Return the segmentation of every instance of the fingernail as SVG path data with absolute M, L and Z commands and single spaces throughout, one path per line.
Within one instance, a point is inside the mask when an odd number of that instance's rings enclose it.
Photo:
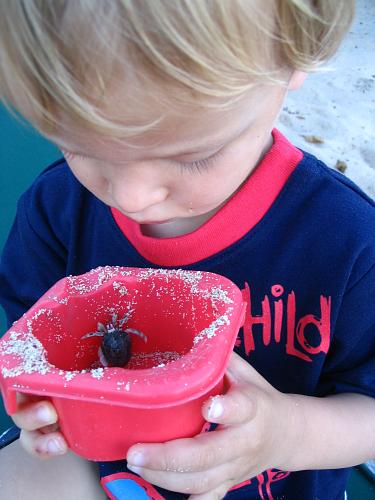
M 127 458 L 128 462 L 128 467 L 131 468 L 130 466 L 144 466 L 146 462 L 144 454 L 140 452 L 136 452 L 134 453 L 133 453 Z
M 36 411 L 36 416 L 39 422 L 44 424 L 48 424 L 56 422 L 55 421 L 55 416 L 51 410 L 45 406 L 44 405 L 39 407 L 38 407 Z
M 213 398 L 213 400 L 210 407 L 209 408 L 208 415 L 209 419 L 216 419 L 220 417 L 223 413 L 224 409 L 222 403 L 218 400 L 214 400 Z
M 48 453 L 53 454 L 61 454 L 66 451 L 65 450 L 62 446 L 58 439 L 50 439 L 47 443 L 47 449 Z

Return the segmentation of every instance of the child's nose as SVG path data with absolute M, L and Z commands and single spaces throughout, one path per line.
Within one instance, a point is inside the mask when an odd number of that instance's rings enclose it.
M 132 214 L 139 213 L 154 205 L 162 203 L 168 197 L 168 189 L 157 183 L 150 182 L 142 178 L 136 179 L 123 179 L 118 182 L 112 182 L 109 186 L 109 192 L 116 207 L 127 213 Z

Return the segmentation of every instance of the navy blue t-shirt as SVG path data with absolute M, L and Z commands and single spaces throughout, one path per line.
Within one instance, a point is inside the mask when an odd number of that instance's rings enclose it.
M 244 328 L 239 333 L 235 350 L 275 387 L 282 392 L 318 396 L 349 392 L 375 397 L 375 204 L 360 189 L 342 175 L 328 168 L 314 157 L 295 148 L 278 132 L 274 131 L 274 145 L 244 185 L 216 215 L 193 233 L 177 238 L 156 239 L 143 235 L 139 226 L 98 200 L 77 181 L 64 160 L 60 160 L 45 170 L 19 200 L 17 215 L 1 259 L 0 270 L 0 300 L 8 316 L 9 325 L 29 309 L 44 292 L 63 276 L 81 274 L 99 266 L 112 265 L 135 267 L 165 267 L 209 271 L 227 276 L 242 289 L 248 305 Z M 343 500 L 348 469 L 291 472 L 269 469 L 228 493 L 226 499 Z M 126 485 L 128 474 L 119 463 L 101 464 L 101 474 L 112 478 L 112 487 Z M 158 498 L 153 490 L 162 498 L 184 498 L 158 489 L 149 489 L 139 480 L 130 498 Z M 107 492 L 111 496 L 109 479 Z

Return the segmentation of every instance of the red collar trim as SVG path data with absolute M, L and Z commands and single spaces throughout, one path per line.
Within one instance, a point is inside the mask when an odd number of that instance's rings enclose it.
M 252 229 L 262 218 L 267 212 L 279 194 L 289 177 L 303 157 L 303 153 L 291 144 L 277 129 L 272 131 L 274 142 L 271 148 L 243 186 L 214 216 L 193 232 L 185 235 L 169 238 L 155 238 L 143 235 L 139 224 L 128 218 L 116 209 L 111 209 L 113 217 L 123 234 L 143 257 L 154 264 L 161 266 L 185 266 L 207 258 L 223 250 L 240 239 Z

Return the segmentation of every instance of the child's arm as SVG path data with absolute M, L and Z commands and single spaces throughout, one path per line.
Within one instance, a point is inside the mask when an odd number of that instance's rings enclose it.
M 288 471 L 346 467 L 361 463 L 375 456 L 375 399 L 357 394 L 343 394 L 321 398 L 281 393 L 274 388 L 247 363 L 234 353 L 227 372 L 232 386 L 227 395 L 215 399 L 204 406 L 203 415 L 209 421 L 218 423 L 222 426 L 215 431 L 199 435 L 191 439 L 181 439 L 162 444 L 136 445 L 129 450 L 128 457 L 129 465 L 141 463 L 141 451 L 144 458 L 142 470 L 132 469 L 148 481 L 167 489 L 194 494 L 191 498 L 202 500 L 222 497 L 233 486 L 256 475 L 270 467 Z M 221 407 L 223 411 L 221 415 L 214 419 L 213 414 Z

